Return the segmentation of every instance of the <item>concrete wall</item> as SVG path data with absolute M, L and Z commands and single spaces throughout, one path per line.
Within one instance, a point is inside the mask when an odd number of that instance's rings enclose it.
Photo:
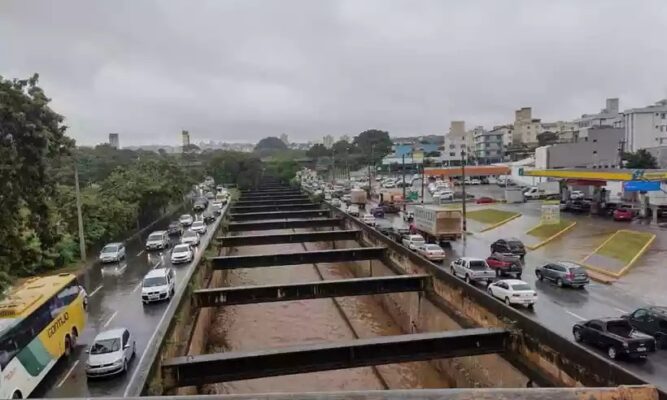
M 600 167 L 605 168 L 612 168 L 618 165 L 618 151 L 619 143 L 623 140 L 624 132 L 622 128 L 602 127 L 589 130 L 588 140 L 583 140 L 573 143 L 566 143 L 549 146 L 546 150 L 548 154 L 546 158 L 548 168 Z

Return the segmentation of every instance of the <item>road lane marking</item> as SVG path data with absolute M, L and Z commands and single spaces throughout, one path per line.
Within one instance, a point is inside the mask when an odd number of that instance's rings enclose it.
M 154 269 L 155 269 L 159 268 L 162 264 L 162 260 L 159 261 L 155 264 Z
M 622 313 L 623 314 L 627 314 L 628 312 L 622 309 L 614 307 L 615 309 L 616 310 Z
M 141 256 L 144 252 L 143 248 L 142 250 L 137 253 L 137 256 Z
M 118 311 L 114 311 L 114 312 L 104 324 L 103 327 L 106 328 L 111 322 L 115 317 L 117 315 Z
M 586 318 L 584 318 L 566 309 L 565 312 L 578 319 L 582 321 L 586 320 Z
M 57 386 L 58 388 L 62 386 L 69 377 L 78 364 L 80 360 L 76 360 L 72 366 L 68 371 L 63 378 L 58 384 Z
M 132 292 L 133 293 L 137 291 L 142 285 L 143 281 L 140 281 L 135 287 Z
M 101 285 L 99 286 L 90 293 L 88 297 L 91 297 L 95 295 L 99 290 L 103 288 L 103 285 Z

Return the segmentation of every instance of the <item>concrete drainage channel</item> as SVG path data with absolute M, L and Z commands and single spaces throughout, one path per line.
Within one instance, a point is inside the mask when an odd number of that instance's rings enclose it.
M 126 387 L 123 397 L 136 397 L 141 395 L 159 392 L 160 382 L 159 366 L 161 361 L 166 355 L 179 351 L 178 344 L 189 343 L 190 333 L 185 333 L 183 328 L 185 328 L 183 315 L 187 315 L 187 311 L 190 307 L 191 293 L 194 287 L 199 287 L 207 274 L 205 268 L 200 267 L 207 262 L 204 258 L 205 249 L 215 241 L 215 234 L 218 230 L 229 208 L 229 203 L 222 210 L 221 216 L 217 218 L 212 227 L 213 233 L 210 237 L 209 243 L 202 247 L 204 251 L 196 252 L 195 257 L 188 268 L 183 284 L 178 287 L 149 343 L 136 368 L 136 372 L 131 378 Z
M 371 366 L 408 361 L 429 361 L 438 371 L 448 376 L 453 386 L 516 387 L 532 382 L 553 386 L 594 386 L 641 385 L 646 384 L 630 373 L 581 347 L 562 338 L 517 312 L 491 299 L 482 292 L 450 276 L 436 266 L 333 207 L 322 214 L 303 196 L 289 189 L 267 188 L 263 190 L 244 194 L 232 213 L 224 208 L 223 216 L 233 219 L 226 227 L 229 232 L 269 229 L 313 228 L 315 232 L 286 234 L 229 236 L 229 246 L 283 243 L 302 243 L 304 253 L 214 257 L 188 271 L 188 284 L 181 287 L 161 323 L 152 348 L 139 365 L 142 375 L 129 384 L 125 395 L 197 394 L 196 388 L 209 383 L 362 366 Z M 313 345 L 255 351 L 250 354 L 237 352 L 210 354 L 204 357 L 208 330 L 216 308 L 226 305 L 371 294 L 400 327 L 404 335 L 367 339 L 358 339 L 334 345 Z M 260 268 L 264 266 L 347 262 L 357 279 L 263 286 L 220 288 L 224 271 L 237 268 Z M 641 388 L 643 394 L 636 398 L 656 398 L 658 392 L 651 388 Z M 315 251 L 305 242 L 317 242 Z M 309 218 L 313 219 L 283 220 L 279 218 Z M 374 348 L 374 354 L 362 350 Z M 561 389 L 564 396 L 571 389 Z M 459 352 L 445 351 L 455 347 Z M 606 393 L 617 388 L 605 388 Z

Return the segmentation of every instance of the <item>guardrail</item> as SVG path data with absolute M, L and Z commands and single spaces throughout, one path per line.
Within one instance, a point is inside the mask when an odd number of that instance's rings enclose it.
M 136 373 L 132 376 L 127 384 L 123 397 L 139 397 L 144 391 L 151 375 L 158 365 L 158 356 L 161 352 L 165 344 L 165 339 L 171 328 L 174 321 L 174 317 L 178 312 L 184 300 L 188 296 L 184 296 L 188 291 L 190 282 L 202 259 L 206 248 L 215 243 L 216 233 L 225 217 L 230 207 L 231 203 L 227 203 L 222 210 L 220 217 L 214 222 L 209 241 L 206 246 L 202 246 L 202 251 L 197 252 L 193 261 L 188 267 L 183 282 L 177 289 L 175 295 L 171 300 L 145 350 L 136 366 Z
M 577 382 L 586 386 L 597 387 L 624 385 L 647 385 L 651 384 L 633 373 L 584 347 L 552 331 L 537 321 L 502 303 L 491 297 L 482 290 L 466 283 L 450 274 L 443 268 L 429 261 L 399 244 L 355 218 L 323 201 L 332 211 L 332 215 L 343 219 L 344 229 L 357 229 L 362 232 L 361 241 L 370 246 L 383 246 L 387 248 L 385 260 L 388 267 L 398 274 L 412 273 L 419 269 L 434 276 L 434 291 L 426 293 L 426 298 L 449 314 L 463 326 L 506 327 L 514 332 L 511 346 L 515 354 L 507 351 L 503 357 L 522 370 L 537 373 L 552 383 L 558 383 L 562 386 L 568 386 Z M 667 393 L 658 390 L 660 399 L 667 400 Z

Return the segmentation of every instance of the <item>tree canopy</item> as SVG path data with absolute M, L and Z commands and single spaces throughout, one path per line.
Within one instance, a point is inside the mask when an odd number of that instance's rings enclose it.
M 634 153 L 626 152 L 623 156 L 623 160 L 626 162 L 625 165 L 626 168 L 637 169 L 654 169 L 658 168 L 658 163 L 654 156 L 651 153 L 644 149 L 641 149 Z

